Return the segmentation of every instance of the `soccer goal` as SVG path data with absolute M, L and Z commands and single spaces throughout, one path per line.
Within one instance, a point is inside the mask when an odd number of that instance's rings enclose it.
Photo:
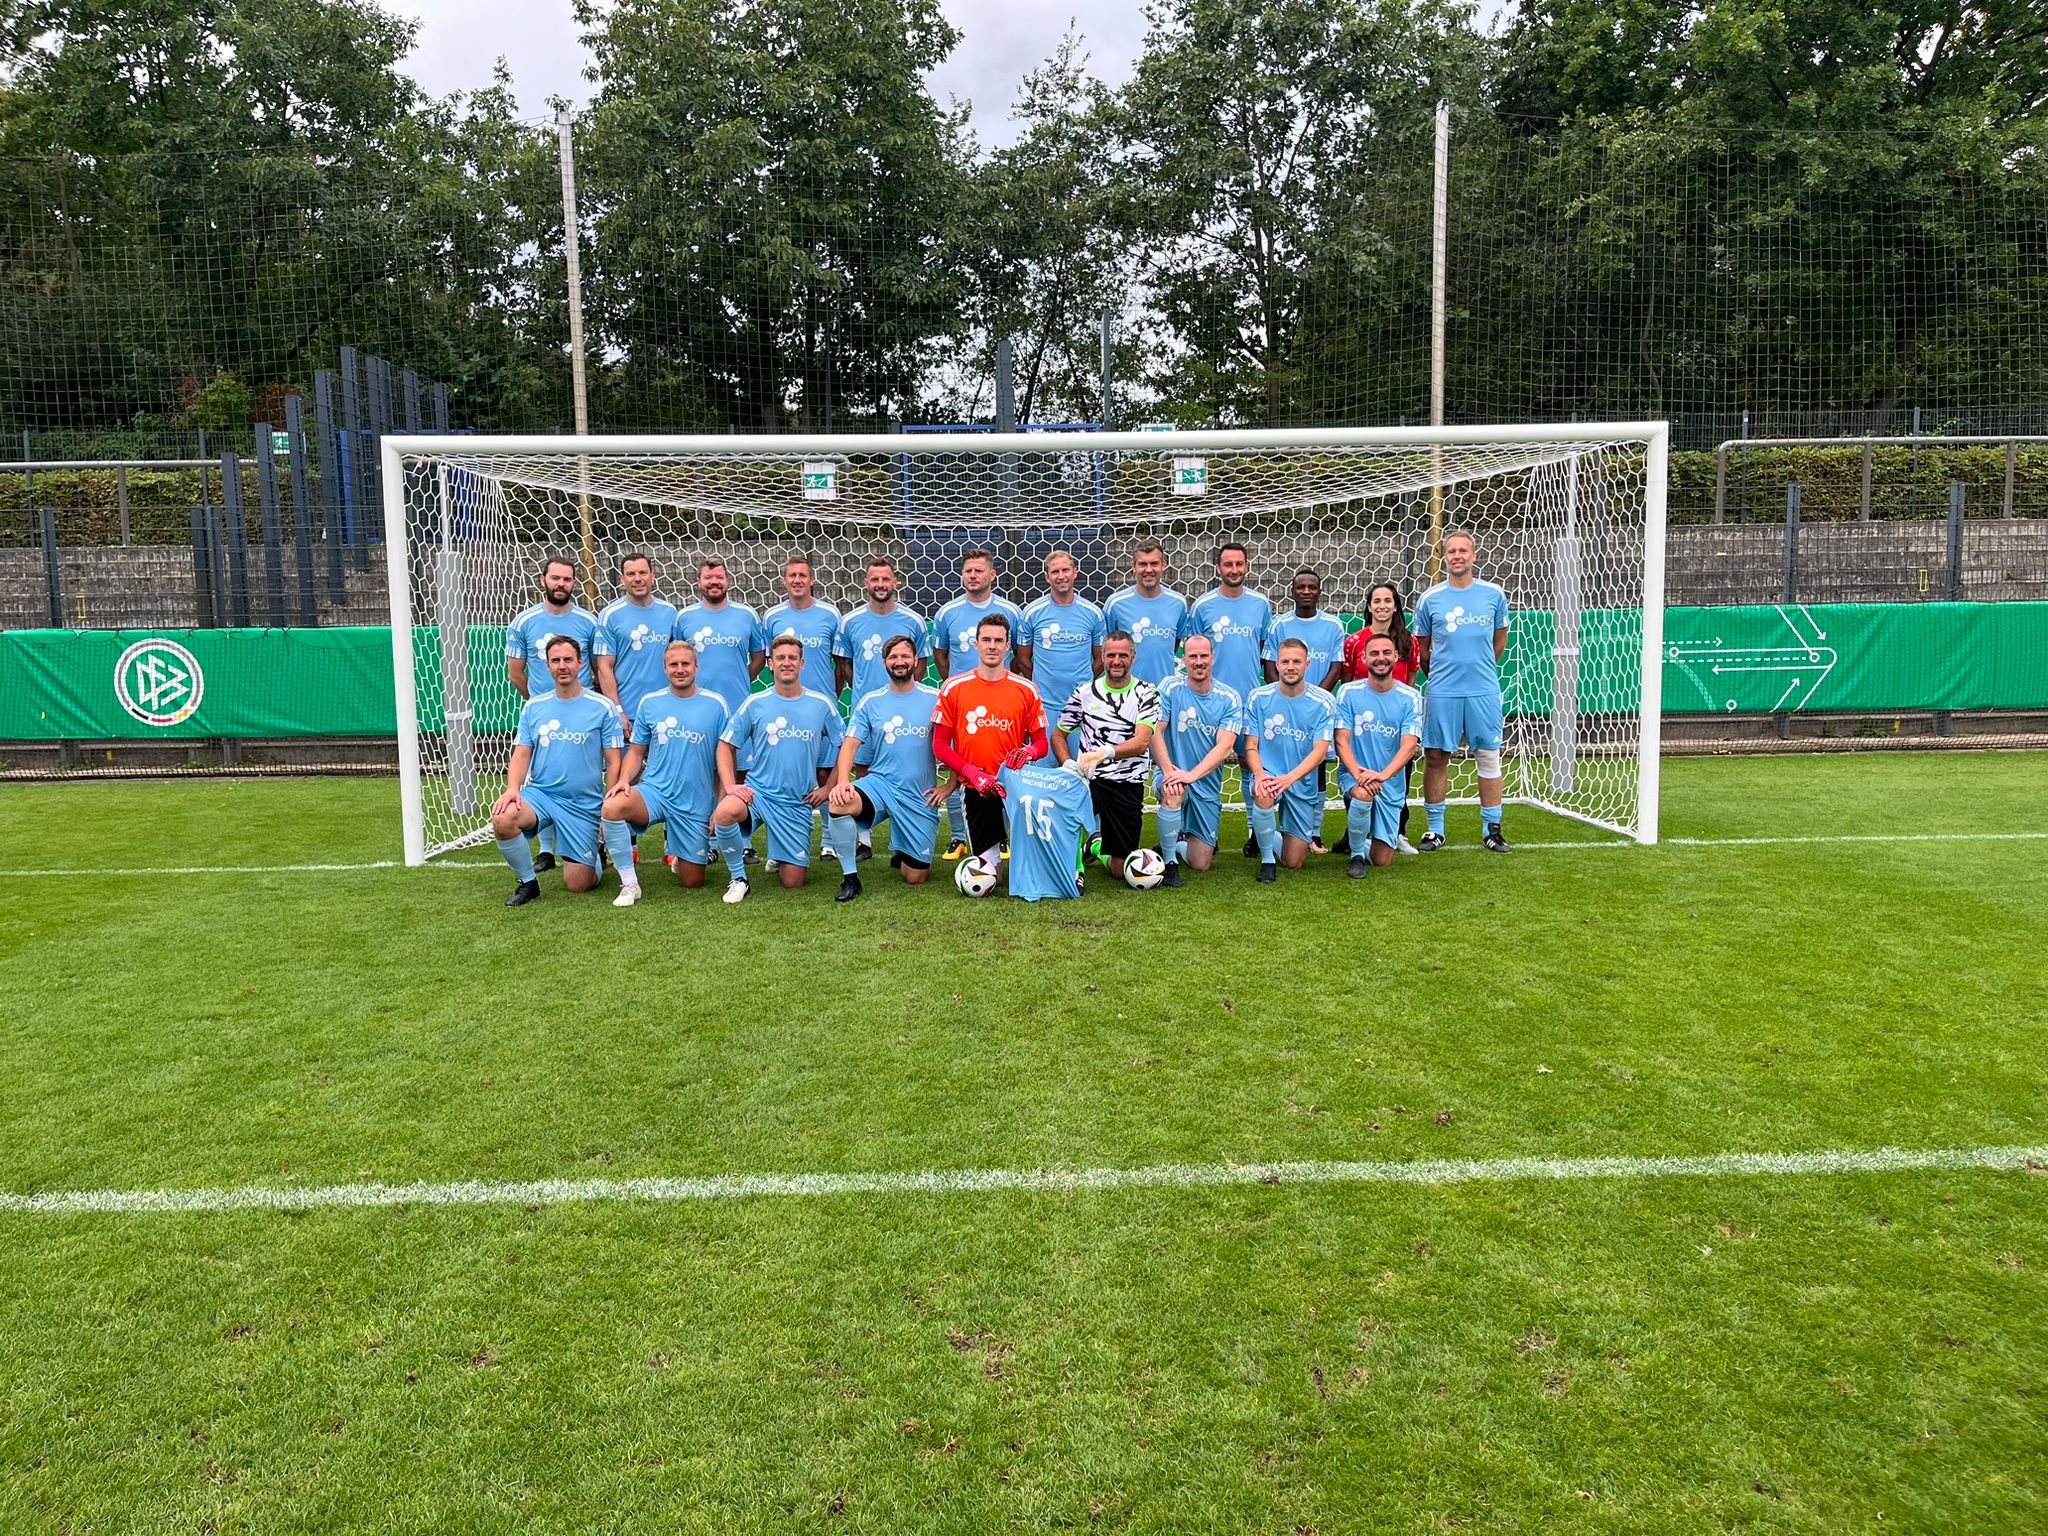
M 559 554 L 583 569 L 586 605 L 610 599 L 619 552 L 649 552 L 665 596 L 687 605 L 699 556 L 724 560 L 735 598 L 764 612 L 782 599 L 780 570 L 793 553 L 813 559 L 820 599 L 846 612 L 862 603 L 866 560 L 886 554 L 901 573 L 900 600 L 927 618 L 955 591 L 960 557 L 970 547 L 995 550 L 1001 594 L 1023 601 L 1040 589 L 1042 556 L 1063 548 L 1079 561 L 1081 594 L 1099 601 L 1128 583 L 1133 546 L 1150 537 L 1166 548 L 1169 585 L 1191 600 L 1213 585 L 1213 551 L 1226 540 L 1249 546 L 1253 581 L 1283 614 L 1296 568 L 1320 571 L 1324 606 L 1356 629 L 1370 585 L 1390 579 L 1410 604 L 1438 577 L 1441 537 L 1462 528 L 1478 540 L 1478 574 L 1507 590 L 1514 622 L 1503 666 L 1505 798 L 1653 843 L 1657 825 L 1667 427 L 1661 423 L 1376 429 L 862 436 L 385 438 L 382 464 L 406 862 L 489 840 L 488 809 L 503 785 L 519 710 L 503 661 L 506 623 L 534 598 L 540 561 Z M 1470 761 L 1453 770 L 1452 800 L 1473 799 Z

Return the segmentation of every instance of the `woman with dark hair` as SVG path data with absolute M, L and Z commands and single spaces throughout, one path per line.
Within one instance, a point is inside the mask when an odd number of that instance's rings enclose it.
M 1396 644 L 1397 658 L 1393 675 L 1395 681 L 1417 687 L 1420 670 L 1417 664 L 1416 646 L 1407 621 L 1404 599 L 1398 587 L 1390 581 L 1378 581 L 1369 588 L 1365 603 L 1366 624 L 1346 639 L 1342 654 L 1344 680 L 1361 680 L 1367 676 L 1364 658 L 1365 643 L 1376 634 L 1390 636 Z M 1415 852 L 1405 835 L 1409 809 L 1402 810 L 1400 852 Z M 1348 832 L 1332 850 L 1341 855 L 1350 853 Z M 1350 793 L 1345 774 L 1339 771 L 1340 791 Z

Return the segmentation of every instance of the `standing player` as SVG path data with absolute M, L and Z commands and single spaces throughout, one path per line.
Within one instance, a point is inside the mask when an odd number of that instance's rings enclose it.
M 1319 571 L 1305 566 L 1297 569 L 1290 586 L 1293 611 L 1275 618 L 1269 629 L 1262 653 L 1264 678 L 1268 682 L 1275 681 L 1277 646 L 1286 639 L 1299 639 L 1308 647 L 1307 683 L 1333 695 L 1342 676 L 1342 656 L 1345 633 L 1341 620 L 1320 610 L 1321 584 Z M 1315 785 L 1320 793 L 1325 787 L 1325 768 L 1318 766 Z M 1319 854 L 1326 851 L 1318 838 L 1311 845 L 1311 851 Z
M 1370 864 L 1389 865 L 1394 861 L 1400 838 L 1400 820 L 1406 805 L 1409 767 L 1419 749 L 1423 728 L 1423 698 L 1416 689 L 1393 679 L 1398 650 L 1391 636 L 1374 634 L 1365 648 L 1368 679 L 1346 684 L 1336 698 L 1335 744 L 1349 784 L 1346 803 L 1350 859 L 1347 873 L 1353 878 L 1365 878 Z
M 646 694 L 661 690 L 666 684 L 666 648 L 674 631 L 678 608 L 654 595 L 655 578 L 650 555 L 634 550 L 619 557 L 618 574 L 623 593 L 599 612 L 597 624 L 594 665 L 598 689 L 620 710 L 630 739 L 636 705 Z
M 784 561 L 782 580 L 787 599 L 766 611 L 762 621 L 763 644 L 785 635 L 794 635 L 805 648 L 801 680 L 805 689 L 836 698 L 838 688 L 835 675 L 834 648 L 842 619 L 833 605 L 815 599 L 815 568 L 809 555 L 797 554 Z
M 1188 636 L 1182 659 L 1184 674 L 1169 678 L 1160 695 L 1160 727 L 1153 739 L 1153 754 L 1158 764 L 1159 808 L 1157 814 L 1160 848 L 1168 867 L 1162 884 L 1175 889 L 1184 884 L 1179 865 L 1183 859 L 1200 872 L 1212 866 L 1220 825 L 1222 768 L 1233 756 L 1245 728 L 1243 702 L 1234 691 L 1213 679 L 1213 645 L 1205 633 Z
M 1422 676 L 1414 639 L 1409 629 L 1402 594 L 1391 581 L 1374 582 L 1366 596 L 1363 627 L 1346 638 L 1343 654 L 1346 679 L 1361 682 L 1369 676 L 1365 658 L 1365 646 L 1375 635 L 1386 635 L 1395 641 L 1397 656 L 1392 675 L 1395 682 L 1417 687 Z M 1411 856 L 1419 851 L 1405 836 L 1410 807 L 1403 801 L 1397 850 Z M 1346 798 L 1351 792 L 1347 774 L 1340 771 L 1340 790 Z M 1350 853 L 1348 830 L 1340 839 L 1337 852 Z
M 1323 818 L 1323 798 L 1315 783 L 1316 771 L 1328 755 L 1336 709 L 1332 695 L 1305 682 L 1308 648 L 1300 640 L 1283 641 L 1277 652 L 1278 681 L 1254 690 L 1245 703 L 1246 725 L 1245 748 L 1252 782 L 1247 808 L 1260 858 L 1259 882 L 1271 883 L 1277 879 L 1276 863 L 1299 870 L 1319 835 Z
M 584 659 L 578 675 L 581 686 L 592 686 L 591 656 L 597 647 L 598 617 L 575 602 L 576 568 L 569 560 L 556 556 L 544 560 L 540 573 L 541 601 L 520 611 L 508 624 L 506 647 L 508 678 L 519 699 L 543 697 L 553 691 L 554 685 L 546 659 L 546 647 L 555 637 L 566 636 L 576 641 Z M 536 870 L 545 871 L 556 867 L 555 833 L 551 823 L 541 829 Z
M 909 635 L 920 659 L 930 654 L 926 623 L 920 615 L 897 600 L 898 578 L 893 560 L 881 555 L 868 560 L 864 580 L 867 602 L 844 616 L 833 652 L 839 688 L 850 688 L 854 701 L 889 684 L 882 658 L 883 646 L 896 635 Z
M 807 883 L 813 810 L 826 803 L 832 770 L 844 734 L 834 701 L 802 687 L 803 645 L 795 636 L 781 636 L 770 645 L 771 689 L 751 695 L 730 717 L 719 739 L 718 770 L 722 795 L 712 820 L 715 839 L 732 878 L 722 900 L 736 905 L 748 895 L 742 824 L 757 818 L 767 825 L 767 852 L 785 889 Z M 851 847 L 835 850 L 845 877 L 856 874 L 855 854 Z M 746 784 L 737 783 L 738 763 L 750 762 Z
M 636 838 L 658 821 L 665 826 L 665 860 L 685 888 L 701 888 L 709 861 L 709 822 L 718 800 L 717 748 L 731 713 L 725 699 L 697 688 L 698 657 L 689 641 L 671 640 L 665 650 L 666 687 L 643 696 L 636 706 L 624 771 L 603 805 L 603 843 L 623 886 L 613 905 L 624 908 L 636 904 L 642 892 L 633 853 Z
M 867 695 L 856 703 L 839 753 L 830 796 L 831 819 L 828 831 L 836 852 L 885 819 L 890 824 L 891 864 L 900 869 L 907 884 L 925 884 L 934 858 L 937 833 L 937 808 L 944 798 L 931 749 L 932 724 L 939 692 L 921 681 L 915 645 L 908 636 L 894 636 L 883 649 L 890 685 Z M 850 901 L 862 892 L 858 874 L 845 874 L 835 900 Z M 855 764 L 864 760 L 866 772 L 855 779 Z
M 1429 829 L 1418 846 L 1425 852 L 1442 849 L 1449 761 L 1462 742 L 1470 745 L 1476 762 L 1485 848 L 1499 853 L 1510 851 L 1502 830 L 1503 770 L 1501 756 L 1505 715 L 1498 667 L 1510 632 L 1509 604 L 1502 588 L 1474 576 L 1476 544 L 1472 534 L 1457 530 L 1446 537 L 1442 548 L 1447 580 L 1429 589 L 1417 603 L 1414 629 L 1420 665 L 1429 675 L 1423 744 L 1425 753 L 1424 800 Z
M 979 854 L 999 848 L 1005 837 L 1005 819 L 996 774 L 1005 767 L 1018 768 L 1045 756 L 1048 749 L 1045 709 L 1033 682 L 1010 672 L 1002 661 L 1012 642 L 1008 621 L 1001 614 L 990 614 L 977 626 L 977 665 L 973 670 L 953 674 L 940 690 L 933 716 L 932 749 L 937 761 L 957 774 L 967 787 L 965 818 L 971 852 Z
M 1032 680 L 1047 707 L 1048 723 L 1075 691 L 1101 671 L 1101 645 L 1107 629 L 1100 608 L 1074 592 L 1079 569 L 1070 552 L 1055 549 L 1044 562 L 1048 593 L 1027 606 L 1016 638 L 1018 671 Z
M 1246 547 L 1234 542 L 1221 545 L 1214 560 L 1218 586 L 1195 602 L 1190 615 L 1190 631 L 1208 634 L 1214 648 L 1214 677 L 1245 700 L 1265 682 L 1262 661 L 1266 636 L 1273 620 L 1271 605 L 1262 594 L 1246 589 L 1250 563 Z M 1248 733 L 1239 740 L 1239 767 L 1248 768 L 1246 753 L 1250 738 Z M 1243 851 L 1248 857 L 1257 854 L 1256 837 L 1248 838 Z M 1245 799 L 1248 809 L 1253 797 L 1247 789 Z
M 1102 609 L 1107 629 L 1121 629 L 1131 634 L 1137 651 L 1132 674 L 1157 688 L 1174 674 L 1177 649 L 1188 634 L 1189 606 L 1184 598 L 1162 584 L 1167 564 L 1163 546 L 1155 539 L 1143 540 L 1133 554 L 1134 584 L 1112 595 Z
M 1003 614 L 1011 623 L 1013 640 L 1022 623 L 1022 609 L 993 593 L 997 565 L 992 550 L 971 548 L 961 559 L 962 596 L 954 598 L 939 609 L 933 621 L 932 655 L 941 683 L 957 671 L 971 670 L 978 662 L 976 631 L 980 620 L 992 612 Z M 947 801 L 950 845 L 944 855 L 950 862 L 966 854 L 963 791 L 957 788 Z
M 698 561 L 697 589 L 699 601 L 679 611 L 674 636 L 691 641 L 699 656 L 699 686 L 724 698 L 736 712 L 744 702 L 763 666 L 766 643 L 760 618 L 752 607 L 729 600 L 729 579 L 723 560 L 706 556 Z
M 1052 748 L 1062 767 L 1078 755 L 1105 754 L 1089 780 L 1100 829 L 1099 858 L 1121 879 L 1124 859 L 1141 845 L 1147 760 L 1159 721 L 1159 697 L 1153 685 L 1131 675 L 1136 648 L 1132 635 L 1115 629 L 1103 637 L 1103 674 L 1078 688 L 1061 708 L 1051 736 Z M 1078 745 L 1070 746 L 1068 737 L 1078 731 Z
M 1059 769 L 1039 761 L 1003 768 L 994 781 L 1006 818 L 1013 854 L 1008 870 L 1009 894 L 1028 901 L 1077 898 L 1084 888 L 1079 870 L 1081 846 L 1100 830 L 1087 776 L 1098 761 L 1098 753 L 1084 753 Z
M 584 687 L 579 676 L 586 662 L 581 646 L 570 636 L 560 634 L 547 642 L 544 654 L 555 691 L 528 701 L 521 711 L 505 792 L 492 806 L 491 823 L 498 848 L 520 882 L 505 904 L 515 908 L 538 898 L 537 864 L 527 846 L 527 835 L 552 828 L 559 839 L 565 888 L 578 893 L 594 889 L 599 879 L 599 814 L 608 789 L 620 783 L 623 734 L 618 713 L 608 700 Z

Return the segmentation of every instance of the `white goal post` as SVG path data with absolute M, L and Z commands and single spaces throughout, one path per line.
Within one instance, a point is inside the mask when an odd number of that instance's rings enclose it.
M 1021 603 L 1043 586 L 1039 560 L 1054 547 L 1077 556 L 1081 594 L 1097 601 L 1128 583 L 1132 547 L 1150 537 L 1166 547 L 1169 584 L 1192 601 L 1214 584 L 1211 559 L 1222 541 L 1250 547 L 1253 581 L 1284 615 L 1296 567 L 1320 571 L 1325 607 L 1355 625 L 1372 582 L 1392 579 L 1411 607 L 1437 573 L 1442 535 L 1467 528 L 1479 542 L 1478 574 L 1506 589 L 1514 624 L 1501 674 L 1507 714 L 1505 797 L 1651 844 L 1657 840 L 1668 424 L 1643 422 L 1231 431 L 711 436 L 392 436 L 382 439 L 382 482 L 406 864 L 488 840 L 488 808 L 503 784 L 519 708 L 504 667 L 504 628 L 534 598 L 541 559 L 561 555 L 580 567 L 593 608 L 615 596 L 616 557 L 628 548 L 652 554 L 665 596 L 687 607 L 700 555 L 725 560 L 735 599 L 764 613 L 780 600 L 783 560 L 802 553 L 815 562 L 819 599 L 847 612 L 864 601 L 862 571 L 870 554 L 890 555 L 904 576 L 902 600 L 926 618 L 957 589 L 958 557 L 970 547 L 998 550 L 998 593 Z M 1471 764 L 1454 769 L 1452 799 L 1472 799 Z

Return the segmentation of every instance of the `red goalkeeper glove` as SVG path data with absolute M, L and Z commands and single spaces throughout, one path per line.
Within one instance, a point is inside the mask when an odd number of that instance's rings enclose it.
M 1027 748 L 1020 746 L 1011 750 L 1004 758 L 1004 766 L 1013 770 L 1020 770 L 1034 760 Z
M 967 784 L 983 795 L 1002 797 L 1003 792 L 994 775 L 983 769 L 970 767 L 965 776 Z

